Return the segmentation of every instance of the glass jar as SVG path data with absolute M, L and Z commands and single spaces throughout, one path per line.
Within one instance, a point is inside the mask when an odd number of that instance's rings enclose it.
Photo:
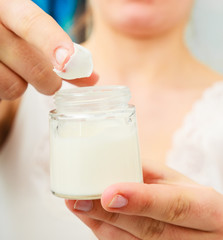
M 51 165 L 50 169 L 51 173 L 51 191 L 57 196 L 69 199 L 99 199 L 104 189 L 112 184 L 120 182 L 142 182 L 142 169 L 139 154 L 135 109 L 134 105 L 127 105 L 130 98 L 130 92 L 128 88 L 124 86 L 109 86 L 103 87 L 99 86 L 87 87 L 67 89 L 58 91 L 55 95 L 55 101 L 56 109 L 50 112 L 50 151 Z

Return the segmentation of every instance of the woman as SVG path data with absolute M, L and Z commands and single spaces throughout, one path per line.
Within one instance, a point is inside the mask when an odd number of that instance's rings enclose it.
M 221 77 L 202 66 L 193 59 L 185 48 L 182 39 L 183 28 L 192 5 L 192 1 L 184 1 L 167 1 L 96 1 L 92 2 L 94 25 L 91 37 L 84 45 L 92 51 L 96 69 L 101 75 L 101 84 L 124 84 L 129 86 L 133 95 L 132 101 L 136 106 L 138 113 L 139 129 L 143 162 L 151 159 L 160 163 L 165 156 L 158 153 L 167 151 L 171 141 L 171 136 L 195 100 L 199 98 L 202 92 Z M 88 239 L 93 238 L 89 232 L 79 231 L 82 227 L 78 221 L 74 224 L 71 216 L 66 215 L 59 200 L 48 194 L 48 153 L 47 142 L 48 136 L 47 117 L 50 106 L 50 99 L 39 94 L 32 89 L 28 89 L 22 101 L 11 133 L 1 152 L 1 172 L 2 182 L 1 191 L 5 201 L 4 210 L 9 221 L 3 221 L 6 233 L 15 234 L 16 238 L 43 239 L 61 239 L 64 235 L 68 238 Z M 7 4 L 1 1 L 1 14 L 3 23 L 1 45 L 6 47 L 2 48 L 2 52 L 8 50 L 10 54 L 2 54 L 1 59 L 4 64 L 1 71 L 4 76 L 8 77 L 8 81 L 1 80 L 1 98 L 12 99 L 17 97 L 24 92 L 28 81 L 32 84 L 41 92 L 47 94 L 52 93 L 60 87 L 61 80 L 53 75 L 50 61 L 60 70 L 73 52 L 70 39 L 58 27 L 53 21 L 37 9 L 31 2 L 24 1 L 26 11 L 21 11 L 21 1 L 14 0 Z M 122 225 L 115 227 L 110 222 L 97 232 L 97 236 L 102 239 L 106 238 L 106 228 L 117 239 L 125 239 L 119 235 L 115 235 Z M 163 172 L 159 173 L 152 171 L 152 175 L 146 170 L 148 178 L 145 183 L 164 181 Z M 95 232 L 96 222 L 92 213 L 88 215 L 94 219 L 79 215 Z M 180 177 L 170 174 L 170 178 L 165 174 L 167 179 L 178 183 L 186 181 Z M 91 202 L 75 202 L 75 209 L 80 209 L 82 203 L 87 204 L 87 211 L 93 206 Z M 18 226 L 10 232 L 6 227 L 14 225 Z M 216 204 L 211 206 L 213 213 L 220 204 Z M 97 211 L 92 212 L 97 215 L 102 210 L 100 204 Z M 129 225 L 124 231 L 129 239 Z M 97 216 L 100 223 L 104 221 L 103 217 Z M 184 102 L 183 106 L 175 105 L 180 101 Z M 7 48 L 10 38 L 13 45 Z M 145 109 L 145 102 L 152 104 Z M 67 202 L 72 209 L 74 202 Z M 42 50 L 44 55 L 38 52 L 36 48 Z M 133 189 L 138 197 L 137 187 Z M 120 199 L 128 196 L 122 193 Z M 185 186 L 179 186 L 183 192 Z M 211 218 L 214 226 L 215 217 Z M 190 187 L 187 192 L 193 193 Z M 191 198 L 192 203 L 198 200 Z M 103 31 L 103 36 L 97 33 Z M 16 58 L 6 58 L 10 55 Z M 147 26 L 146 22 L 153 23 Z M 84 84 L 82 79 L 79 84 Z M 29 13 L 35 13 L 34 17 Z M 163 125 L 164 116 L 166 121 Z M 96 78 L 92 77 L 94 83 Z M 14 89 L 8 86 L 13 85 Z M 205 193 L 210 192 L 205 189 Z
M 99 85 L 108 85 L 117 84 L 126 85 L 130 88 L 132 95 L 132 103 L 136 106 L 141 152 L 141 158 L 146 161 L 164 163 L 172 144 L 172 139 L 175 132 L 181 127 L 185 117 L 192 108 L 195 102 L 200 100 L 205 90 L 214 91 L 213 86 L 216 82 L 220 82 L 216 88 L 221 88 L 221 83 L 222 77 L 197 61 L 188 50 L 184 41 L 184 31 L 193 6 L 194 0 L 185 0 L 180 2 L 176 0 L 169 0 L 165 2 L 161 0 L 153 1 L 108 1 L 92 0 L 91 3 L 93 27 L 89 38 L 82 44 L 92 51 L 95 71 L 100 75 Z M 173 154 L 171 152 L 170 161 Z
M 191 177 L 199 183 L 214 187 L 223 193 L 222 166 L 218 163 L 221 159 L 223 134 L 221 125 L 223 121 L 222 107 L 223 103 L 223 86 L 222 77 L 195 60 L 186 47 L 184 41 L 184 30 L 189 17 L 194 1 L 190 0 L 179 1 L 175 0 L 161 1 L 119 1 L 91 0 L 92 20 L 93 24 L 92 31 L 89 38 L 84 44 L 93 54 L 95 70 L 100 74 L 100 80 L 98 84 L 105 85 L 117 84 L 126 85 L 131 89 L 132 97 L 132 103 L 136 105 L 141 153 L 144 164 L 150 166 L 144 168 L 145 183 L 153 183 L 152 185 L 142 184 L 119 184 L 109 187 L 104 193 L 101 200 L 102 206 L 99 201 L 67 201 L 68 208 L 78 216 L 93 230 L 99 239 L 222 239 L 223 212 L 221 208 L 221 195 L 197 185 L 167 170 L 160 171 L 154 170 L 151 177 L 151 162 L 164 164 L 167 160 L 175 168 Z M 215 213 L 208 207 L 213 204 L 220 209 Z M 208 213 L 202 216 L 200 212 L 206 205 Z M 173 135 L 177 131 L 175 142 L 171 149 Z M 185 124 L 181 127 L 186 115 L 188 115 Z M 198 215 L 202 224 L 198 220 Z

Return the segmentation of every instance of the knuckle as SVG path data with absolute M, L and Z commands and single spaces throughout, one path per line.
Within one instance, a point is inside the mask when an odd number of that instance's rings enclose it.
M 5 99 L 10 100 L 14 100 L 22 95 L 25 91 L 27 87 L 27 84 L 24 84 L 18 81 L 14 81 L 12 84 L 5 88 L 4 93 Z
M 10 45 L 11 50 L 11 54 L 16 57 L 20 57 L 18 58 L 26 62 L 30 62 L 31 61 L 30 56 L 30 52 L 31 54 L 32 50 L 29 44 L 23 40 L 18 38 L 17 36 L 16 36 L 11 39 L 11 47 Z
M 167 221 L 172 222 L 179 221 L 183 221 L 187 217 L 189 213 L 191 208 L 190 203 L 190 201 L 187 201 L 189 200 L 184 197 L 186 196 L 181 195 L 174 201 L 172 201 L 166 209 L 164 213 L 165 219 L 167 219 Z
M 37 83 L 46 79 L 50 76 L 49 69 L 41 62 L 37 62 L 37 63 L 33 65 L 30 71 L 30 76 L 34 77 L 33 78 L 33 81 L 37 82 Z
M 100 228 L 103 223 L 100 221 L 93 221 L 89 223 L 89 226 L 93 231 L 97 231 L 101 229 Z
M 140 212 L 138 213 L 143 216 L 148 214 L 148 213 L 153 206 L 154 201 L 151 197 L 151 199 L 148 199 L 144 204 L 143 203 L 141 207 L 140 205 L 140 209 L 136 212 Z
M 22 14 L 20 18 L 20 26 L 22 27 L 22 31 L 24 38 L 27 38 L 31 33 L 32 27 L 41 22 L 42 17 L 42 13 L 38 11 L 35 11 L 31 10 L 26 14 Z
M 110 227 L 108 228 L 107 224 L 102 222 L 100 222 L 95 224 L 96 227 L 94 228 L 91 227 L 92 231 L 93 231 L 97 238 L 98 239 L 103 240 L 101 239 L 105 239 L 105 238 L 105 234 L 107 238 L 106 239 L 117 239 L 116 237 L 117 233 L 116 232 L 114 229 L 115 228 Z
M 140 218 L 140 219 L 137 224 L 137 229 L 141 229 L 140 234 L 140 239 L 159 239 L 163 233 L 165 228 L 166 224 L 160 221 L 152 219 L 144 218 Z
M 118 213 L 109 213 L 111 214 L 107 214 L 106 219 L 108 222 L 113 223 L 113 224 L 117 222 L 120 216 L 120 214 Z
M 52 85 L 51 88 L 43 88 L 43 86 L 48 86 L 48 82 L 52 77 L 52 75 L 50 71 L 49 70 L 47 65 L 43 64 L 43 62 L 39 62 L 35 64 L 31 67 L 29 74 L 30 83 L 36 87 L 38 89 L 44 89 L 41 91 L 46 94 L 52 94 L 55 92 L 55 88 L 54 90 Z

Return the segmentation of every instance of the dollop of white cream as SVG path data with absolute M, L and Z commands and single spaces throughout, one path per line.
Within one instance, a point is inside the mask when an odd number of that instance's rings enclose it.
M 91 54 L 89 50 L 78 44 L 74 43 L 74 54 L 72 55 L 71 56 L 69 60 L 65 65 L 63 70 L 61 71 L 54 68 L 53 71 L 60 77 L 67 80 L 70 80 L 78 78 L 88 77 L 92 74 L 93 70 L 93 62 Z

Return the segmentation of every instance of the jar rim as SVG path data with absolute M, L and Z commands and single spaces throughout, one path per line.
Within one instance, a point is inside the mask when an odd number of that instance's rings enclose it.
M 105 110 L 105 111 L 119 108 L 123 108 L 127 106 L 129 101 L 131 97 L 129 88 L 127 86 L 119 85 L 112 85 L 110 86 L 100 86 L 80 87 L 76 87 L 65 89 L 60 90 L 55 94 L 54 98 L 54 102 L 56 106 L 57 111 L 62 112 L 77 112 L 82 111 L 80 112 L 87 111 L 101 111 Z
M 81 87 L 77 87 L 65 89 L 60 90 L 56 92 L 55 97 L 55 98 L 60 97 L 66 97 L 73 96 L 78 97 L 85 96 L 90 94 L 92 96 L 98 94 L 103 95 L 104 92 L 108 98 L 109 95 L 120 94 L 120 93 L 125 94 L 130 94 L 129 88 L 125 86 L 121 85 L 111 85 L 109 86 L 97 86 Z

